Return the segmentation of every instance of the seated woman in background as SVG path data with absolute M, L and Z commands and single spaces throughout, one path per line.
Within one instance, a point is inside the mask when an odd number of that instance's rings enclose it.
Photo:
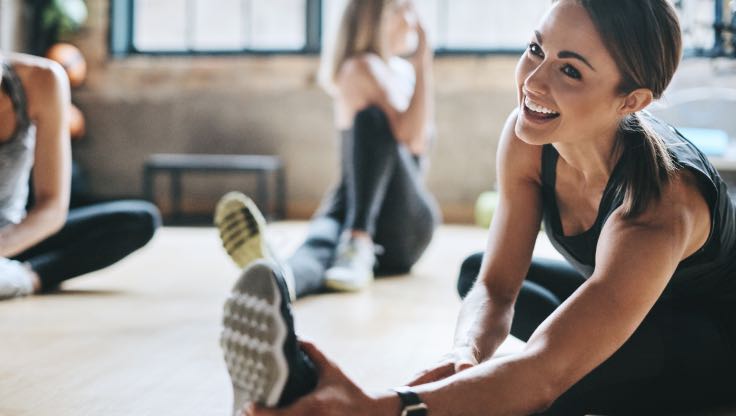
M 719 175 L 705 156 L 673 128 L 642 110 L 666 90 L 681 59 L 681 32 L 675 11 L 668 0 L 556 0 L 530 39 L 516 69 L 517 103 L 502 132 L 498 151 L 499 207 L 493 219 L 483 260 L 477 255 L 465 264 L 459 287 L 464 299 L 450 355 L 410 383 L 413 387 L 369 395 L 310 344 L 297 345 L 287 307 L 268 320 L 265 332 L 286 334 L 276 342 L 252 342 L 268 339 L 233 312 L 231 328 L 243 328 L 243 334 L 226 338 L 243 359 L 249 383 L 268 393 L 251 397 L 261 405 L 272 406 L 264 397 L 279 397 L 284 409 L 250 408 L 251 416 L 351 415 L 472 416 L 542 414 L 572 416 L 589 414 L 628 415 L 697 412 L 736 400 L 736 210 Z M 542 220 L 549 238 L 569 263 L 548 263 L 531 258 Z M 260 282 L 259 288 L 283 286 L 281 272 L 265 263 L 247 269 L 241 283 Z M 257 304 L 259 312 L 273 310 L 275 291 L 249 289 L 245 283 L 237 289 L 265 301 Z M 509 333 L 526 341 L 525 349 L 513 355 L 493 356 Z M 307 352 L 317 371 L 305 371 L 293 351 Z M 256 302 L 228 302 L 229 309 L 244 311 Z M 274 384 L 268 376 L 285 374 L 286 384 Z M 312 394 L 300 395 L 316 381 Z M 365 356 L 379 357 L 374 350 Z M 259 354 L 246 354 L 249 347 Z
M 361 290 L 372 282 L 375 271 L 382 274 L 406 274 L 428 246 L 439 219 L 436 203 L 424 185 L 424 164 L 433 128 L 432 79 L 432 52 L 411 0 L 351 0 L 347 6 L 334 45 L 334 56 L 323 59 L 324 84 L 334 100 L 335 122 L 341 141 L 341 176 L 339 184 L 325 198 L 321 207 L 313 218 L 304 244 L 282 265 L 288 278 L 291 294 L 297 297 L 328 289 L 347 291 Z M 241 268 L 254 260 L 268 255 L 264 235 L 265 224 L 256 206 L 243 194 L 229 193 L 219 202 L 215 217 L 225 249 Z M 414 52 L 408 61 L 399 56 Z
M 59 65 L 47 59 L 21 54 L 0 54 L 0 300 L 56 289 L 65 280 L 109 266 L 147 243 L 160 223 L 158 210 L 148 203 L 135 201 L 108 202 L 69 210 L 70 178 L 70 148 L 69 127 L 70 95 L 67 75 Z M 29 196 L 34 201 L 27 210 Z

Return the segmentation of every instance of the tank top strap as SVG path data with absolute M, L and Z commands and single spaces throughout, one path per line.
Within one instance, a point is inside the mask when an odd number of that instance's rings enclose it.
M 10 98 L 16 115 L 16 119 L 18 124 L 17 128 L 18 130 L 26 128 L 30 123 L 30 118 L 27 109 L 27 98 L 21 81 L 14 69 L 6 60 L 0 60 L 0 64 L 3 68 L 2 77 L 3 78 L 2 87 Z
M 550 144 L 544 144 L 542 150 L 541 172 L 542 182 L 545 187 L 554 189 L 556 178 L 556 169 L 557 161 L 559 156 L 555 148 Z

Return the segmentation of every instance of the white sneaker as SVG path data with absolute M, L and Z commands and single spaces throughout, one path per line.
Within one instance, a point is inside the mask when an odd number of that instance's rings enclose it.
M 332 267 L 326 271 L 326 277 L 325 284 L 328 288 L 339 291 L 358 291 L 363 289 L 370 285 L 374 279 L 373 269 L 376 261 L 375 256 L 375 246 L 370 240 L 362 238 L 355 238 L 349 237 L 342 240 L 338 246 L 336 259 Z
M 0 257 L 0 300 L 2 300 L 29 295 L 33 293 L 33 282 L 31 273 L 25 265 L 15 260 Z
M 214 223 L 218 228 L 222 245 L 231 259 L 239 268 L 243 269 L 255 261 L 262 259 L 269 259 L 276 263 L 281 268 L 289 290 L 290 300 L 295 301 L 295 286 L 293 273 L 288 265 L 278 257 L 270 247 L 265 235 L 266 221 L 255 203 L 247 196 L 239 192 L 229 192 L 220 199 L 215 210 Z

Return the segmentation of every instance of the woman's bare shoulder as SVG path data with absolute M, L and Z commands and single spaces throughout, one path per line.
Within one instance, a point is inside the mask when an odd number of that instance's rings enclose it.
M 371 53 L 365 53 L 347 59 L 341 66 L 336 78 L 338 85 L 350 85 L 355 82 L 376 83 L 383 75 L 387 70 L 387 64 L 378 55 Z
M 32 116 L 44 107 L 46 103 L 56 101 L 54 98 L 69 89 L 67 75 L 63 67 L 54 61 L 45 58 L 19 53 L 13 53 L 6 56 L 23 85 L 28 100 L 29 110 Z M 36 104 L 44 104 L 43 106 Z
M 515 128 L 518 117 L 518 109 L 514 109 L 507 118 L 500 136 L 497 157 L 497 162 L 499 170 L 499 174 L 503 177 L 516 178 L 524 178 L 536 183 L 541 184 L 541 166 L 542 146 L 527 143 L 518 136 Z

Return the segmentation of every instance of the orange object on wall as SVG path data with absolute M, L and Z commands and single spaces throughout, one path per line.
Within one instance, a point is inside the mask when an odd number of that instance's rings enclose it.
M 79 49 L 73 45 L 66 43 L 57 43 L 50 47 L 46 53 L 46 57 L 62 65 L 68 75 L 71 87 L 79 87 L 84 83 L 87 73 L 87 65 L 84 57 Z
M 83 114 L 78 107 L 72 104 L 70 108 L 70 120 L 69 124 L 70 130 L 70 135 L 72 139 L 76 140 L 80 139 L 85 135 L 86 129 L 85 120 Z

